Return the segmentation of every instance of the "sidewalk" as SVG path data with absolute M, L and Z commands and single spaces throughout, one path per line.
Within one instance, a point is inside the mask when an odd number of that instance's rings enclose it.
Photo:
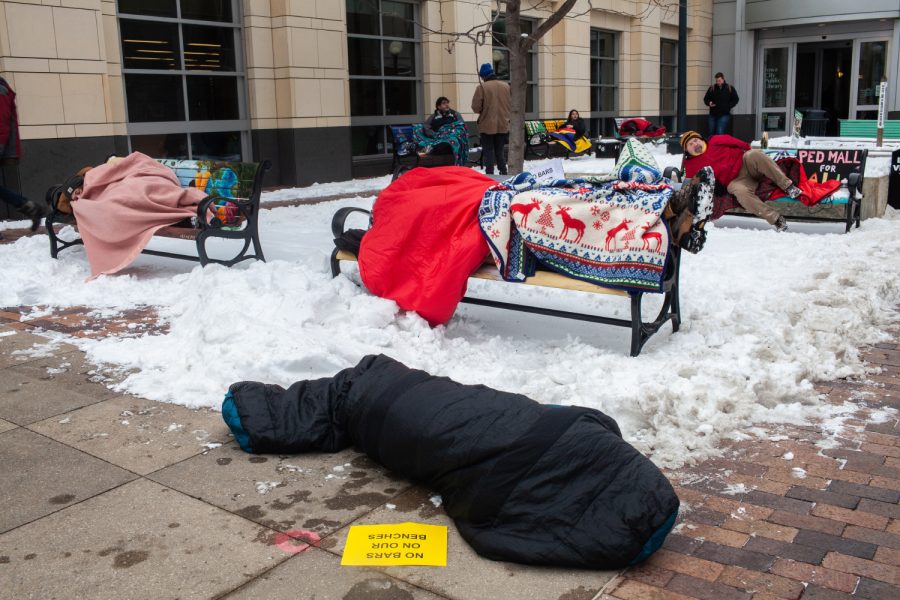
M 481 559 L 467 546 L 429 492 L 392 476 L 362 455 L 348 450 L 334 455 L 250 456 L 237 448 L 217 412 L 154 402 L 111 391 L 118 376 L 94 371 L 74 346 L 52 344 L 34 332 L 46 329 L 83 337 L 159 330 L 152 308 L 98 319 L 88 307 L 74 307 L 23 323 L 18 309 L 0 310 L 0 506 L 0 598 L 347 598 L 353 600 L 406 598 L 617 599 L 891 599 L 900 597 L 900 430 L 896 416 L 875 424 L 870 417 L 874 411 L 900 407 L 900 343 L 882 344 L 865 352 L 866 360 L 883 368 L 866 383 L 839 381 L 817 386 L 830 402 L 855 406 L 854 420 L 837 436 L 823 426 L 782 426 L 773 440 L 730 443 L 722 456 L 668 473 L 683 503 L 682 517 L 663 549 L 645 563 L 622 573 L 536 568 Z M 406 521 L 450 526 L 448 567 L 371 570 L 339 566 L 342 548 L 349 525 Z

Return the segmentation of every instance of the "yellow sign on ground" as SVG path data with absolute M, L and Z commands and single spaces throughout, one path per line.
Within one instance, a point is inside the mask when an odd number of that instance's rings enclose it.
M 446 566 L 447 558 L 447 526 L 427 525 L 407 522 L 394 524 L 352 526 L 349 532 L 341 563 L 350 566 Z

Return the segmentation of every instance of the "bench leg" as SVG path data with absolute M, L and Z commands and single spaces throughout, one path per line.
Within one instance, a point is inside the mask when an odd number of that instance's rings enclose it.
M 340 268 L 340 261 L 336 258 L 339 251 L 336 247 L 332 252 L 330 258 L 330 262 L 332 277 L 337 277 L 341 273 Z
M 59 251 L 58 243 L 58 239 L 56 235 L 54 230 L 53 225 L 48 217 L 45 227 L 49 238 L 50 244 L 50 254 L 53 259 L 57 259 Z
M 680 303 L 680 263 L 681 249 L 677 247 L 674 251 L 673 260 L 675 261 L 673 266 L 674 272 L 670 287 L 665 296 L 664 303 L 669 305 L 669 314 L 671 315 L 673 327 L 673 333 L 679 331 L 681 322 Z
M 45 225 L 50 243 L 50 253 L 52 258 L 57 259 L 59 252 L 72 246 L 83 245 L 83 241 L 80 237 L 68 242 L 59 238 L 56 234 L 53 223 L 49 223 L 49 218 Z
M 261 245 L 259 238 L 258 232 L 254 231 L 251 236 L 252 243 L 256 257 L 259 260 L 266 262 Z
M 630 294 L 631 298 L 631 333 L 632 331 L 631 341 L 630 356 L 635 357 L 639 355 L 643 345 L 646 340 L 644 332 L 644 328 L 641 315 L 641 305 L 642 293 L 636 292 Z

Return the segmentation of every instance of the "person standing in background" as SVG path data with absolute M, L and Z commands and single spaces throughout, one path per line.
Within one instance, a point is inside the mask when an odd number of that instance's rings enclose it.
M 496 79 L 493 67 L 487 62 L 480 67 L 479 74 L 482 81 L 476 89 L 471 105 L 473 111 L 479 115 L 477 121 L 482 146 L 485 174 L 493 174 L 496 163 L 500 175 L 507 175 L 507 166 L 503 151 L 508 141 L 509 131 L 509 117 L 511 109 L 511 91 L 508 83 Z
M 15 93 L 5 79 L 0 76 L 0 168 L 17 164 L 21 155 L 21 148 L 18 129 L 18 123 L 15 99 Z M 0 199 L 15 207 L 32 220 L 31 231 L 36 231 L 46 211 L 40 204 L 30 201 L 14 190 L 7 187 L 5 179 L 0 187 Z
M 704 104 L 709 107 L 708 128 L 708 136 L 720 134 L 725 134 L 731 119 L 731 111 L 740 100 L 734 87 L 726 82 L 723 73 L 719 72 L 715 74 L 715 83 L 709 87 L 704 97 Z

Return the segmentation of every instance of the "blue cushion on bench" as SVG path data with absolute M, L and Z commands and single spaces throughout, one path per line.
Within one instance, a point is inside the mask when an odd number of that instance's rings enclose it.
M 849 191 L 845 188 L 839 189 L 832 195 L 823 199 L 814 206 L 829 205 L 846 205 L 849 201 Z M 778 202 L 795 203 L 800 201 L 797 199 L 792 199 L 789 197 L 786 196 L 772 200 Z

